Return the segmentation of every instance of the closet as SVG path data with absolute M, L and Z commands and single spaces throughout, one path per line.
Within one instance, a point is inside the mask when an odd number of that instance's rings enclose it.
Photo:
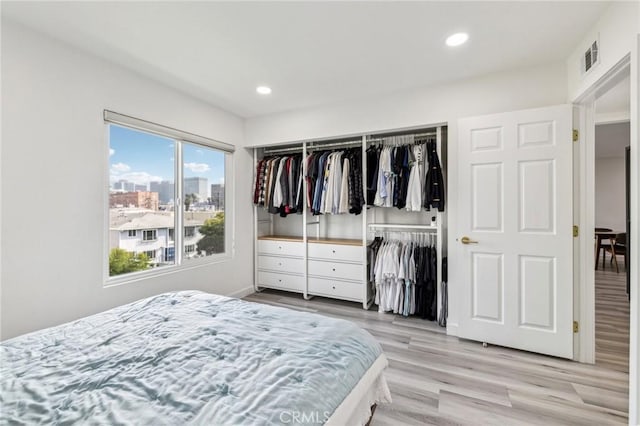
M 437 277 L 441 277 L 446 227 L 445 205 L 446 173 L 446 125 L 412 130 L 395 131 L 350 137 L 254 147 L 254 185 L 253 189 L 255 250 L 255 289 L 273 288 L 302 294 L 305 299 L 317 296 L 360 302 L 365 310 L 375 303 L 381 311 L 394 311 L 379 304 L 381 291 L 389 288 L 388 281 L 376 283 L 372 271 L 371 245 L 374 241 L 418 246 L 428 242 L 433 249 Z M 439 162 L 438 173 L 429 170 L 430 157 Z M 442 312 L 441 301 L 436 290 L 437 312 Z

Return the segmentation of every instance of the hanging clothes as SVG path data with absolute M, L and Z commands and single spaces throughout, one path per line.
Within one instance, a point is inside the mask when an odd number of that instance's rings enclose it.
M 393 206 L 401 209 L 406 206 L 408 183 L 410 173 L 409 156 L 409 148 L 406 146 L 399 146 L 394 149 L 392 169 L 395 178 L 394 185 Z
M 375 290 L 374 304 L 377 304 L 380 312 L 391 312 L 406 316 L 417 314 L 424 319 L 433 321 L 437 319 L 437 250 L 432 244 L 421 244 L 414 242 L 404 242 L 387 240 L 377 237 L 367 248 L 368 270 L 368 282 Z
M 418 144 L 411 147 L 410 153 L 411 153 L 409 161 L 410 165 L 410 172 L 407 187 L 406 210 L 409 211 L 422 211 L 423 179 L 424 172 L 423 159 L 423 145 Z
M 377 193 L 378 169 L 379 160 L 381 149 L 379 146 L 370 146 L 366 151 L 366 162 L 367 172 L 366 183 L 367 187 L 366 200 L 366 205 L 374 205 L 374 201 Z
M 254 204 L 265 208 L 270 213 L 285 217 L 292 213 L 302 213 L 303 196 L 302 191 L 302 155 L 297 155 L 265 158 L 257 163 L 254 183 L 253 200 Z
M 428 169 L 425 182 L 424 191 L 424 202 L 423 206 L 427 209 L 433 208 L 442 212 L 445 208 L 445 192 L 444 181 L 439 159 L 437 152 L 437 145 L 435 140 L 432 140 L 427 143 L 428 165 Z
M 362 185 L 362 157 L 360 148 L 310 153 L 305 161 L 307 172 L 304 178 L 307 182 L 307 206 L 313 215 L 328 214 L 360 214 L 365 203 Z

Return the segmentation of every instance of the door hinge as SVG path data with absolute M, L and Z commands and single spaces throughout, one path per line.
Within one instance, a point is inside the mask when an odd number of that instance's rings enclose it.
M 575 225 L 573 225 L 573 237 L 578 237 L 579 235 L 579 226 Z
M 573 333 L 578 333 L 579 331 L 579 325 L 578 321 L 573 321 Z
M 579 130 L 573 128 L 572 135 L 573 142 L 577 142 L 579 139 Z

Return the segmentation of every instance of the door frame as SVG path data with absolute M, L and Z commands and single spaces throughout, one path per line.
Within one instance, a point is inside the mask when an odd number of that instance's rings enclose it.
M 631 164 L 640 164 L 640 134 L 639 130 L 640 118 L 640 33 L 636 38 L 634 51 L 627 54 L 578 97 L 573 100 L 575 124 L 580 133 L 579 141 L 574 162 L 579 170 L 574 176 L 574 204 L 578 209 L 577 221 L 582 231 L 574 255 L 574 270 L 579 272 L 574 276 L 574 315 L 576 320 L 580 321 L 580 330 L 574 342 L 575 358 L 579 362 L 595 363 L 595 281 L 593 247 L 593 238 L 589 230 L 595 227 L 595 98 L 609 89 L 623 77 L 630 74 L 630 130 Z M 639 345 L 640 319 L 638 310 L 640 306 L 640 288 L 637 284 L 635 290 L 631 289 L 630 312 L 629 398 L 629 424 L 638 424 L 640 420 L 640 407 L 639 392 L 640 374 Z M 631 173 L 631 187 L 630 191 L 631 217 L 640 217 L 639 201 L 640 195 L 640 171 L 637 166 Z M 639 283 L 640 249 L 639 238 L 630 238 L 630 261 L 635 266 L 630 269 L 631 283 Z M 631 236 L 640 236 L 638 220 L 631 223 Z
M 610 89 L 630 73 L 630 55 L 628 54 L 574 101 L 574 125 L 579 131 L 579 139 L 574 147 L 574 218 L 580 229 L 578 240 L 574 246 L 574 320 L 579 322 L 579 331 L 574 341 L 574 360 L 585 363 L 595 363 L 595 281 L 593 247 L 593 234 L 589 231 L 595 228 L 595 128 L 596 124 L 595 107 L 596 98 Z

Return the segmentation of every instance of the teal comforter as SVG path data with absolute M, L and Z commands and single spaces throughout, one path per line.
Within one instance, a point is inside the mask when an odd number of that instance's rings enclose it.
M 138 424 L 161 425 L 204 424 L 258 425 L 292 423 L 294 419 L 302 423 L 321 423 L 329 417 L 381 353 L 380 345 L 365 331 L 347 321 L 193 291 L 163 294 L 145 299 L 66 324 L 17 337 L 0 344 L 0 424 Z

